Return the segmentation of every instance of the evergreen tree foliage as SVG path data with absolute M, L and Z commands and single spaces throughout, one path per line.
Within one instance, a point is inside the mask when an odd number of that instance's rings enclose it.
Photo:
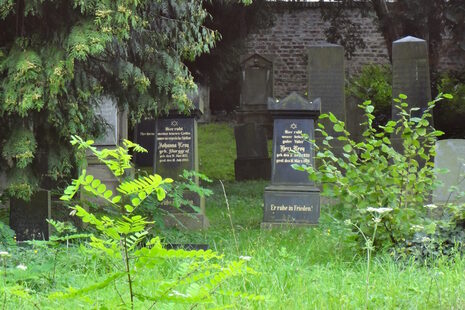
M 210 15 L 198 0 L 0 0 L 0 173 L 7 173 L 8 184 L 5 193 L 11 196 L 28 199 L 37 186 L 44 186 L 44 179 L 58 180 L 71 173 L 76 159 L 70 150 L 68 140 L 71 135 L 80 135 L 86 138 L 96 137 L 104 131 L 104 121 L 93 113 L 104 95 L 116 98 L 120 110 L 128 110 L 130 122 L 136 123 L 143 115 L 163 113 L 173 108 L 186 112 L 192 105 L 185 93 L 195 88 L 192 76 L 185 63 L 210 50 L 220 36 L 217 32 L 204 26 L 205 19 Z

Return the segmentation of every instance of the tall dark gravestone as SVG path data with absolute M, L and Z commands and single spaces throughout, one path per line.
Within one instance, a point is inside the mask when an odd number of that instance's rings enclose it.
M 147 153 L 137 153 L 133 156 L 135 156 L 135 163 L 137 167 L 153 167 L 155 135 L 155 131 L 156 123 L 155 119 L 146 119 L 138 123 L 135 130 L 135 141 L 147 150 Z
M 408 97 L 406 101 L 409 105 L 408 109 L 415 108 L 420 108 L 416 111 L 412 111 L 412 116 L 421 116 L 431 99 L 431 92 L 427 41 L 414 37 L 408 36 L 393 42 L 392 47 L 393 79 L 393 87 L 392 92 L 393 98 L 398 98 L 399 94 L 404 94 Z M 393 146 L 396 150 L 400 151 L 402 147 L 402 138 L 395 136 L 391 138 Z M 392 107 L 392 120 L 399 120 L 399 110 L 395 107 L 397 103 L 393 102 Z
M 308 134 L 310 139 L 314 139 L 314 124 L 320 113 L 321 104 L 319 98 L 311 102 L 293 92 L 280 102 L 270 99 L 268 108 L 274 119 L 272 171 L 271 184 L 265 188 L 264 199 L 264 217 L 261 227 L 266 228 L 288 224 L 293 225 L 318 225 L 320 210 L 320 191 L 304 172 L 294 170 L 291 165 L 296 164 L 314 165 L 314 151 L 312 145 L 303 139 L 302 134 Z
M 322 103 L 321 110 L 322 113 L 332 112 L 339 120 L 346 122 L 346 113 L 344 87 L 344 49 L 342 46 L 328 43 L 309 47 L 307 51 L 308 59 L 308 65 L 307 69 L 308 77 L 308 97 L 310 101 L 320 97 Z M 341 155 L 343 143 L 335 140 L 333 152 L 337 155 Z M 321 121 L 325 126 L 329 134 L 332 134 L 332 126 L 327 119 Z M 322 145 L 323 138 L 321 134 L 317 133 L 316 138 L 316 142 L 318 146 Z
M 9 226 L 16 232 L 16 241 L 35 240 L 48 240 L 50 232 L 50 227 L 46 220 L 51 218 L 51 196 L 50 191 L 41 190 L 33 194 L 29 202 L 21 199 L 11 198 L 10 201 L 10 219 Z
M 241 82 L 240 105 L 238 110 L 236 110 L 236 119 L 238 123 L 254 123 L 264 127 L 267 133 L 271 136 L 272 128 L 272 122 L 271 117 L 267 109 L 267 104 L 268 98 L 273 96 L 273 63 L 271 59 L 262 55 L 256 54 L 243 57 L 241 68 Z
M 427 107 L 427 103 L 431 101 L 431 92 L 429 66 L 428 47 L 426 41 L 415 37 L 408 36 L 393 42 L 392 47 L 393 79 L 393 88 L 392 92 L 393 98 L 397 98 L 400 94 L 404 94 L 408 97 L 406 101 L 409 103 L 409 108 L 419 108 L 421 109 L 412 113 L 420 116 Z M 398 119 L 398 110 L 393 103 L 392 115 L 393 119 Z
M 234 130 L 236 144 L 237 156 L 235 163 L 235 180 L 269 179 L 271 171 L 271 165 L 267 145 L 267 136 L 271 136 L 272 128 L 271 116 L 267 108 L 267 104 L 268 98 L 272 96 L 273 76 L 273 66 L 272 61 L 267 58 L 257 54 L 243 58 L 242 67 L 240 107 L 236 112 L 236 116 L 238 124 Z
M 184 170 L 193 170 L 198 171 L 198 165 L 199 163 L 197 145 L 198 137 L 197 122 L 196 118 L 200 113 L 201 109 L 197 109 L 198 113 L 194 113 L 188 116 L 172 113 L 167 117 L 157 119 L 155 129 L 154 158 L 154 172 L 165 178 L 179 179 Z M 208 221 L 205 215 L 205 203 L 204 198 L 192 193 L 186 193 L 184 198 L 188 200 L 195 206 L 199 206 L 200 212 L 197 212 L 188 206 L 181 206 L 180 209 L 173 207 L 173 202 L 167 197 L 162 203 L 162 207 L 172 215 L 165 217 L 165 224 L 168 226 L 184 227 L 190 229 L 202 229 L 208 227 Z

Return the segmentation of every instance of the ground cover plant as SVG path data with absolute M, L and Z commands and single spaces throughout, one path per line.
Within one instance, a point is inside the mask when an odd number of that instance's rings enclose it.
M 442 309 L 460 309 L 465 307 L 465 260 L 458 250 L 447 256 L 428 257 L 422 260 L 394 255 L 390 248 L 376 252 L 371 260 L 368 299 L 366 293 L 367 262 L 364 250 L 359 247 L 357 233 L 341 219 L 336 218 L 327 206 L 323 206 L 319 227 L 310 228 L 298 228 L 279 230 L 261 230 L 263 194 L 267 181 L 254 181 L 244 182 L 224 181 L 224 188 L 219 181 L 205 185 L 214 192 L 206 201 L 206 211 L 211 225 L 207 231 L 184 231 L 165 229 L 160 239 L 162 245 L 170 243 L 205 243 L 214 251 L 224 255 L 224 260 L 241 261 L 258 273 L 229 279 L 221 288 L 225 291 L 239 291 L 262 296 L 264 300 L 218 295 L 213 295 L 213 305 L 220 308 L 229 306 L 233 309 L 357 309 L 361 308 Z M 121 294 L 125 295 L 126 281 L 122 279 L 104 288 L 91 286 L 96 283 L 103 283 L 122 261 L 105 255 L 89 246 L 89 239 L 76 239 L 61 243 L 59 255 L 55 258 L 56 250 L 37 242 L 24 246 L 1 248 L 0 303 L 7 309 L 24 309 L 81 308 L 112 309 L 121 308 Z M 180 265 L 176 263 L 138 273 L 136 280 L 142 283 L 149 283 L 161 275 L 175 275 Z M 70 293 L 69 287 L 92 289 L 75 298 L 49 298 L 60 293 Z M 192 309 L 192 304 L 166 304 L 156 304 L 152 309 Z M 158 288 L 151 285 L 142 285 L 139 290 L 145 295 L 156 294 Z M 222 149 L 204 151 L 204 160 L 222 155 Z M 135 309 L 148 309 L 152 303 L 137 303 Z M 209 304 L 199 304 L 195 309 L 209 308 Z M 210 148 L 207 143 L 199 147 Z M 235 143 L 231 140 L 226 145 Z

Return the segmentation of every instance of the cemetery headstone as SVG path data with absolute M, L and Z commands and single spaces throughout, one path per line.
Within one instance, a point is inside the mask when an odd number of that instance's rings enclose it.
M 265 188 L 264 199 L 264 218 L 262 224 L 262 228 L 285 225 L 318 225 L 320 210 L 320 191 L 304 172 L 294 170 L 291 165 L 296 164 L 314 165 L 314 151 L 312 145 L 303 139 L 302 134 L 308 134 L 310 139 L 314 139 L 314 124 L 320 113 L 321 103 L 320 99 L 315 99 L 312 103 L 296 93 L 292 93 L 280 102 L 270 99 L 268 108 L 274 118 L 272 167 L 271 184 Z
M 102 97 L 100 106 L 96 109 L 96 113 L 102 117 L 108 126 L 104 135 L 96 140 L 94 145 L 98 148 L 109 148 L 116 147 L 123 139 L 127 139 L 128 134 L 127 131 L 127 111 L 121 112 L 118 108 L 116 103 L 111 97 Z M 102 183 L 106 185 L 106 187 L 116 193 L 116 188 L 119 183 L 118 181 L 107 167 L 106 165 L 98 161 L 96 157 L 89 153 L 88 152 L 87 161 L 88 166 L 87 168 L 87 172 L 102 181 Z
M 155 136 L 155 129 L 156 123 L 155 119 L 146 119 L 138 123 L 136 127 L 136 136 L 135 141 L 149 152 L 145 153 L 135 153 L 135 163 L 137 167 L 153 167 L 154 150 Z
M 51 218 L 51 198 L 50 191 L 40 190 L 33 195 L 29 201 L 13 198 L 10 199 L 10 215 L 9 226 L 16 232 L 16 241 L 35 240 L 48 240 L 50 232 L 50 227 L 46 220 Z
M 332 112 L 339 120 L 346 122 L 346 112 L 344 88 L 344 48 L 339 45 L 327 43 L 309 47 L 307 51 L 308 59 L 308 65 L 307 69 L 308 75 L 308 97 L 310 101 L 320 97 L 322 103 L 321 110 L 322 113 Z M 342 154 L 342 149 L 343 143 L 335 140 L 333 144 L 334 147 L 333 152 L 337 155 Z M 329 134 L 333 136 L 332 127 L 327 119 L 319 121 L 324 124 Z M 322 146 L 323 136 L 317 132 L 316 139 L 317 145 Z M 351 123 L 348 127 L 357 127 L 356 120 L 348 117 L 347 121 Z M 352 122 L 355 122 L 355 126 L 352 126 Z
M 271 136 L 272 130 L 272 122 L 271 117 L 267 109 L 267 102 L 268 98 L 273 96 L 273 62 L 270 57 L 258 54 L 254 54 L 243 57 L 241 65 L 241 83 L 240 106 L 236 113 L 236 121 L 239 123 L 255 123 L 264 127 L 267 133 L 267 136 Z
M 407 36 L 392 43 L 393 86 L 392 92 L 393 98 L 398 98 L 399 94 L 404 94 L 408 97 L 406 101 L 409 105 L 409 109 L 414 108 L 420 108 L 416 111 L 412 111 L 412 116 L 421 116 L 424 111 L 427 107 L 427 103 L 431 100 L 431 93 L 428 51 L 427 41 L 410 36 Z M 396 150 L 400 151 L 402 147 L 402 141 L 400 137 L 393 137 L 391 140 L 393 146 Z M 392 120 L 399 120 L 399 111 L 396 107 L 397 103 L 393 102 L 392 107 Z
M 431 99 L 431 93 L 429 67 L 428 49 L 427 42 L 424 40 L 410 36 L 407 36 L 392 43 L 393 84 L 392 97 L 397 98 L 401 93 L 407 95 L 407 101 L 409 104 L 409 108 L 419 108 L 421 109 L 412 113 L 415 116 L 421 115 L 423 111 L 427 108 L 427 104 Z M 392 112 L 393 119 L 398 119 L 398 111 L 393 103 Z
M 190 116 L 182 115 L 172 112 L 168 117 L 158 118 L 156 121 L 154 150 L 154 172 L 165 178 L 169 177 L 178 181 L 184 170 L 193 170 L 198 171 L 198 134 L 196 117 L 201 111 L 201 105 L 196 110 L 197 113 L 192 113 Z M 189 200 L 191 204 L 198 207 L 201 212 L 197 212 L 187 205 L 175 208 L 171 199 L 167 197 L 162 202 L 162 207 L 172 215 L 165 217 L 165 225 L 191 229 L 202 229 L 208 227 L 208 220 L 205 215 L 205 202 L 203 197 L 191 192 L 187 192 L 183 199 Z
M 445 173 L 439 173 L 435 176 L 442 184 L 433 191 L 433 203 L 438 204 L 443 204 L 448 202 L 455 203 L 465 203 L 465 139 L 447 139 L 445 140 L 440 140 L 436 142 L 436 155 L 434 161 L 435 168 L 440 169 L 446 169 L 449 171 Z M 452 187 L 457 187 L 454 191 Z
M 268 153 L 266 134 L 264 128 L 254 123 L 247 123 L 235 126 L 234 131 L 235 139 L 236 143 L 237 157 L 235 161 L 235 179 L 239 181 L 241 180 L 262 179 L 269 179 L 271 171 L 271 162 Z

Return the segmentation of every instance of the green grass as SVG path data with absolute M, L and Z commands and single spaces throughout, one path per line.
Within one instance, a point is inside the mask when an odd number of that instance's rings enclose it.
M 198 128 L 199 128 L 198 142 L 199 146 L 199 171 L 204 174 L 213 179 L 228 180 L 234 180 L 234 161 L 236 157 L 236 148 L 232 123 L 213 123 L 211 124 L 200 124 Z
M 267 182 L 226 182 L 225 187 L 230 207 L 229 213 L 220 184 L 216 182 L 210 186 L 215 194 L 207 199 L 207 212 L 211 225 L 207 231 L 185 232 L 170 230 L 165 233 L 165 242 L 176 242 L 207 243 L 212 249 L 225 254 L 227 259 L 236 259 L 240 256 L 252 256 L 248 265 L 260 273 L 224 283 L 223 289 L 240 290 L 267 296 L 264 302 L 252 302 L 244 301 L 234 304 L 233 309 L 358 309 L 367 307 L 373 309 L 465 309 L 465 259 L 459 256 L 440 258 L 427 264 L 408 260 L 396 260 L 387 254 L 379 254 L 374 259 L 372 266 L 368 304 L 365 299 L 366 293 L 365 288 L 366 261 L 351 235 L 328 217 L 324 208 L 320 226 L 312 228 L 301 228 L 278 230 L 263 230 L 259 228 L 262 217 L 263 189 Z M 14 251 L 14 256 L 10 259 L 8 276 L 31 289 L 30 300 L 8 296 L 6 309 L 34 309 L 32 302 L 36 303 L 40 309 L 98 307 L 104 305 L 109 309 L 116 309 L 119 302 L 115 287 L 111 286 L 99 292 L 91 293 L 84 299 L 49 300 L 45 297 L 53 291 L 62 291 L 68 286 L 83 287 L 105 277 L 109 263 L 104 257 L 86 252 L 85 247 L 81 249 L 63 249 L 57 263 L 57 281 L 54 287 L 50 282 L 50 275 L 53 269 L 53 251 L 39 248 L 37 254 L 32 250 L 24 248 Z M 188 305 L 164 305 L 157 309 L 189 309 Z M 20 271 L 14 267 L 20 263 L 27 265 L 28 271 Z M 155 269 L 145 280 L 156 277 L 158 273 Z M 149 294 L 153 287 L 147 286 L 143 292 Z M 123 281 L 116 286 L 124 293 Z M 217 303 L 221 305 L 230 301 L 221 299 Z M 237 239 L 237 244 L 234 238 L 233 229 Z M 230 224 L 229 214 L 234 225 Z
M 225 255 L 225 259 L 237 259 L 241 256 L 250 256 L 249 266 L 259 273 L 234 279 L 221 286 L 226 290 L 241 291 L 266 296 L 263 302 L 241 300 L 232 304 L 232 309 L 363 309 L 465 309 L 465 258 L 459 255 L 452 257 L 444 257 L 424 263 L 406 259 L 397 259 L 386 253 L 380 253 L 373 258 L 368 296 L 366 301 L 366 264 L 365 255 L 346 226 L 340 224 L 330 217 L 327 209 L 323 207 L 319 226 L 311 228 L 294 228 L 271 230 L 260 230 L 263 213 L 263 194 L 267 181 L 232 182 L 235 151 L 231 125 L 225 124 L 200 125 L 200 154 L 202 171 L 216 180 L 208 186 L 215 193 L 206 199 L 206 210 L 210 223 L 210 229 L 203 231 L 187 231 L 167 230 L 163 232 L 164 241 L 171 243 L 202 243 Z M 71 286 L 77 288 L 84 287 L 104 279 L 109 272 L 112 261 L 101 255 L 97 255 L 84 244 L 77 247 L 63 248 L 58 256 L 56 268 L 56 283 L 52 281 L 54 253 L 51 249 L 22 247 L 8 250 L 13 254 L 8 260 L 7 277 L 10 289 L 15 283 L 29 289 L 29 294 L 21 296 L 9 294 L 4 299 L 3 278 L 0 272 L 0 307 L 7 309 L 121 309 L 118 294 L 124 294 L 124 280 L 120 280 L 116 285 L 97 292 L 90 292 L 85 298 L 73 299 L 47 299 L 51 293 L 65 290 Z M 150 282 L 164 272 L 175 272 L 174 264 L 167 270 L 154 270 L 137 280 Z M 174 305 L 164 304 L 155 309 L 190 309 L 191 305 Z M 221 307 L 230 304 L 230 299 L 217 298 L 217 305 Z M 226 180 L 224 184 L 229 206 L 228 210 L 222 187 L 217 179 Z M 140 289 L 148 295 L 156 288 L 151 285 L 147 285 Z M 150 303 L 138 303 L 137 309 L 147 309 Z M 29 267 L 25 272 L 15 267 L 21 263 Z M 203 304 L 196 309 L 204 309 Z

